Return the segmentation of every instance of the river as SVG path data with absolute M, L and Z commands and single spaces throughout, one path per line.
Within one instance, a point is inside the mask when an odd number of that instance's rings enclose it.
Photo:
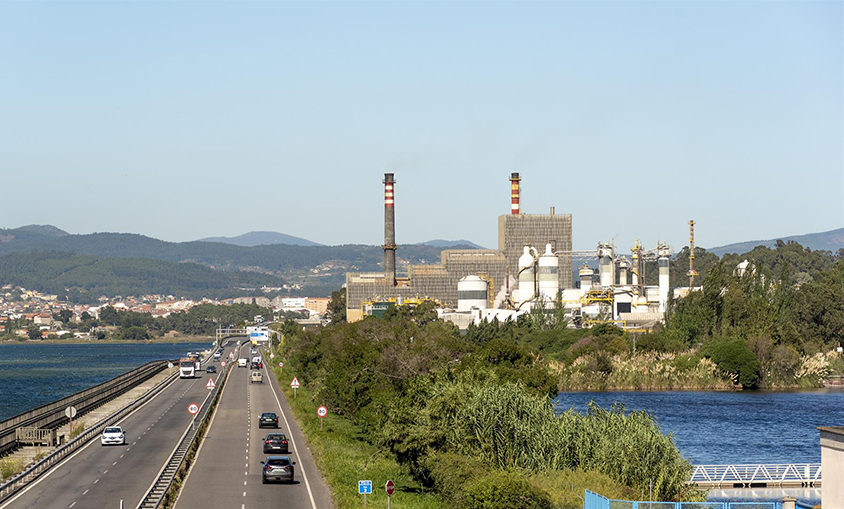
M 607 409 L 615 402 L 624 403 L 626 410 L 645 410 L 653 414 L 663 433 L 673 433 L 676 444 L 685 457 L 695 464 L 798 463 L 821 463 L 818 426 L 844 425 L 844 390 L 825 390 L 782 392 L 570 392 L 560 393 L 554 400 L 556 411 L 560 413 L 571 408 L 583 413 L 591 400 Z M 802 501 L 814 501 L 820 494 L 804 489 L 798 497 Z M 743 492 L 748 498 L 771 497 L 770 493 L 758 489 L 759 495 Z M 712 499 L 720 498 L 713 494 Z
M 163 359 L 176 359 L 182 357 L 189 351 L 196 351 L 211 348 L 212 340 L 200 343 L 174 342 L 138 343 L 99 343 L 70 344 L 10 343 L 0 344 L 0 421 L 39 406 L 72 394 L 122 374 L 148 362 Z

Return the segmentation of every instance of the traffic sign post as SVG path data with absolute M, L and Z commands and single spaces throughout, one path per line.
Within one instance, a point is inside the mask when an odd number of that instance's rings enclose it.
M 77 414 L 76 408 L 72 406 L 68 406 L 65 410 L 66 417 L 68 417 L 70 430 L 69 429 L 68 439 L 72 438 L 73 432 L 73 419 Z
M 196 426 L 195 425 L 195 417 L 199 410 L 199 406 L 195 403 L 191 403 L 188 407 L 188 412 L 193 416 L 192 427 Z
M 300 386 L 300 382 L 299 382 L 297 377 L 294 377 L 290 384 L 294 391 L 294 399 L 296 396 L 296 391 Z
M 208 382 L 206 384 L 206 388 L 210 390 L 216 388 L 216 385 L 213 379 L 214 378 L 209 378 Z
M 385 486 L 386 491 L 388 496 L 388 501 L 387 508 L 390 509 L 391 507 L 391 497 L 394 492 L 395 488 L 395 484 L 392 480 L 388 480 Z
M 359 487 L 359 494 L 362 494 L 364 497 L 364 506 L 366 506 L 366 495 L 372 493 L 372 480 L 359 480 L 358 489 Z
M 320 419 L 320 429 L 322 432 L 323 428 L 323 418 L 327 416 L 328 411 L 326 407 L 321 405 L 317 409 L 317 414 Z
M 221 360 L 220 362 L 221 366 L 222 367 L 224 368 L 226 364 L 226 361 L 225 360 Z

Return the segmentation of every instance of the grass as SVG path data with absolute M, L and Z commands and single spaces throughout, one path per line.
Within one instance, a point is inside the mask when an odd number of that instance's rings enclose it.
M 4 480 L 22 471 L 24 466 L 24 462 L 20 459 L 16 458 L 4 458 L 0 460 L 0 480 Z
M 363 496 L 358 494 L 358 480 L 372 480 L 373 493 L 367 496 L 367 507 L 386 507 L 387 497 L 384 486 L 389 479 L 397 485 L 392 500 L 394 507 L 405 509 L 432 509 L 446 507 L 445 502 L 436 494 L 423 490 L 421 485 L 406 473 L 402 472 L 401 466 L 387 453 L 368 443 L 358 427 L 345 418 L 330 413 L 324 419 L 322 432 L 316 410 L 321 402 L 314 400 L 314 394 L 304 385 L 298 389 L 295 399 L 289 384 L 295 373 L 286 362 L 283 372 L 275 363 L 273 370 L 277 378 L 297 421 L 306 437 L 312 454 L 331 491 L 337 509 L 364 508 Z
M 78 436 L 84 432 L 85 428 L 85 425 L 86 424 L 82 423 L 77 426 L 74 426 L 72 430 L 70 435 L 70 439 L 72 439 Z

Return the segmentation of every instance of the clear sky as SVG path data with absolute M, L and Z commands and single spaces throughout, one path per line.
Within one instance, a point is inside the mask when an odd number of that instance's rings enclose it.
M 799 1 L 675 1 L 649 2 L 21 2 L 0 2 L 0 227 L 50 223 L 75 234 L 99 231 L 133 232 L 174 242 L 267 229 L 327 244 L 383 243 L 383 172 L 396 173 L 397 243 L 464 238 L 488 247 L 497 246 L 497 215 L 509 212 L 509 173 L 521 172 L 525 213 L 573 213 L 574 248 L 587 249 L 610 239 L 625 250 L 637 236 L 650 246 L 663 239 L 678 249 L 687 244 L 688 219 L 696 219 L 698 246 L 829 230 L 844 226 L 844 3 Z

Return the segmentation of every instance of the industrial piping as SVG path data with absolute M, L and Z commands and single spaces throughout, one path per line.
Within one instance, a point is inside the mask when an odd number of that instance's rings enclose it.
M 384 253 L 384 270 L 385 278 L 392 286 L 396 286 L 396 251 L 397 247 L 395 243 L 395 222 L 394 199 L 394 186 L 395 182 L 393 173 L 385 173 L 384 180 L 384 193 L 385 221 L 384 225 L 385 231 L 385 238 L 383 247 Z

